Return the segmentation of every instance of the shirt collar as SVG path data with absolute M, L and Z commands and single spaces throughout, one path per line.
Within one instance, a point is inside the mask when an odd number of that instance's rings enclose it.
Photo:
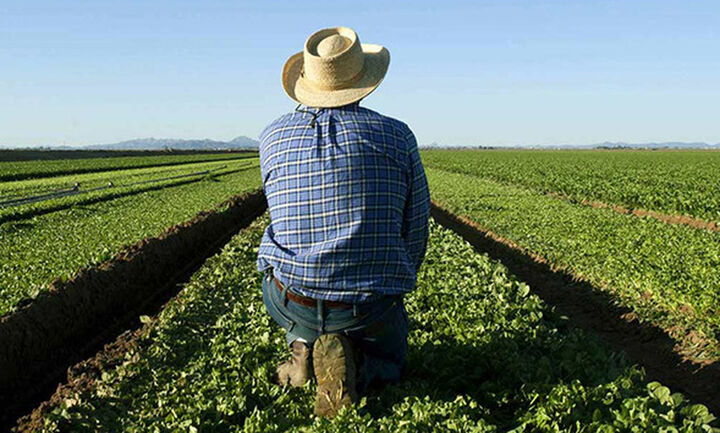
M 353 111 L 357 111 L 360 107 L 360 100 L 352 103 L 337 107 L 327 108 L 323 108 L 313 107 L 302 105 L 301 108 L 307 110 L 312 110 L 315 112 L 320 112 L 326 110 L 334 110 Z

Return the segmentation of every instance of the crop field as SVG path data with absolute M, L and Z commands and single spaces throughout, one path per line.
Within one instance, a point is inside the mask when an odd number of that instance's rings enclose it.
M 720 355 L 720 313 L 720 232 L 684 224 L 669 224 L 653 217 L 619 213 L 612 209 L 581 205 L 576 201 L 584 199 L 602 199 L 667 211 L 682 201 L 688 201 L 682 209 L 696 216 L 710 217 L 719 210 L 720 171 L 715 166 L 720 163 L 720 152 L 603 152 L 591 151 L 559 152 L 553 161 L 554 152 L 503 151 L 476 152 L 464 151 L 429 151 L 425 155 L 433 198 L 438 205 L 473 221 L 481 227 L 577 278 L 589 281 L 599 289 L 611 293 L 618 304 L 630 308 L 640 320 L 656 324 L 666 330 L 677 342 L 681 351 L 690 358 L 703 362 L 714 362 Z M 561 195 L 575 195 L 575 201 L 546 193 L 546 188 Z
M 283 333 L 265 313 L 254 263 L 257 246 L 267 219 L 263 218 L 235 237 L 220 254 L 207 261 L 184 288 L 179 298 L 168 306 L 156 320 L 146 319 L 147 326 L 121 359 L 106 360 L 90 392 L 68 386 L 48 407 L 25 425 L 43 431 L 89 431 L 138 432 L 153 431 L 254 432 L 289 431 L 481 431 L 485 432 L 628 431 L 712 431 L 712 416 L 706 408 L 656 382 L 644 383 L 642 369 L 604 347 L 597 339 L 567 325 L 567 320 L 530 293 L 530 288 L 507 273 L 504 266 L 479 254 L 454 233 L 433 223 L 427 258 L 416 291 L 406 299 L 411 325 L 406 379 L 364 397 L 362 403 L 330 420 L 312 417 L 314 384 L 297 389 L 280 388 L 270 382 L 272 368 L 286 356 Z
M 715 222 L 720 221 L 720 184 L 717 177 L 720 172 L 720 151 L 629 151 L 501 150 L 484 151 L 462 150 L 427 150 L 422 152 L 425 166 L 480 177 L 506 184 L 520 186 L 542 193 L 554 193 L 574 201 L 591 200 L 627 207 L 689 216 Z
M 643 320 L 654 322 L 667 329 L 672 329 L 676 337 L 694 357 L 704 360 L 716 359 L 719 354 L 720 320 L 717 310 L 720 300 L 720 233 L 679 225 L 669 225 L 653 219 L 622 215 L 610 210 L 580 206 L 539 193 L 477 177 L 429 169 L 428 174 L 435 199 L 441 206 L 479 223 L 482 227 L 510 240 L 526 251 L 531 251 L 575 276 L 588 280 L 599 287 L 612 292 L 618 302 L 630 308 Z M 687 336 L 696 336 L 693 340 L 684 341 Z
M 222 176 L 257 168 L 257 158 L 204 163 L 191 163 L 166 167 L 162 166 L 136 169 L 125 169 L 76 175 L 69 175 L 3 183 L 0 192 L 0 222 L 23 219 L 27 217 L 64 209 L 74 206 L 94 203 L 174 186 L 197 182 L 210 177 L 218 178 Z M 21 207 L 16 204 L 25 197 L 28 202 L 23 202 Z
M 275 366 L 288 356 L 283 332 L 265 311 L 255 262 L 260 239 L 269 219 L 262 194 L 257 154 L 201 154 L 106 158 L 68 160 L 0 162 L 0 242 L 0 428 L 15 426 L 14 432 L 251 432 L 316 431 L 393 432 L 401 431 L 510 432 L 720 432 L 717 365 L 720 356 L 720 232 L 708 223 L 719 221 L 716 189 L 720 175 L 720 152 L 586 151 L 426 151 L 422 153 L 433 201 L 430 240 L 416 290 L 406 297 L 410 327 L 408 359 L 403 380 L 371 391 L 359 404 L 330 419 L 313 417 L 314 382 L 300 388 L 278 387 L 271 382 Z M 607 338 L 617 324 L 585 320 L 600 306 L 621 325 L 622 338 Z M 579 300 L 567 294 L 575 290 L 598 295 L 585 306 Z
M 124 169 L 71 176 L 62 176 L 3 183 L 0 191 L 23 191 L 26 195 L 31 188 L 55 188 L 73 182 L 87 183 L 90 189 L 108 182 L 116 183 L 115 187 L 0 210 L 0 221 L 9 216 L 14 217 L 0 226 L 0 316 L 11 311 L 20 303 L 33 298 L 46 289 L 51 281 L 57 278 L 66 278 L 79 268 L 99 263 L 111 257 L 120 247 L 160 233 L 163 229 L 190 219 L 198 212 L 209 209 L 231 196 L 259 188 L 260 184 L 257 158 L 208 163 L 188 163 L 166 167 L 162 158 L 158 167 L 135 169 Z
M 257 156 L 253 153 L 199 153 L 201 154 L 178 155 L 130 156 L 99 158 L 65 159 L 60 159 L 45 161 L 0 161 L 0 181 L 5 181 L 47 177 L 69 174 L 74 174 L 133 168 L 166 166 L 180 164 L 186 164 L 190 162 L 201 162 L 238 159 Z
M 159 178 L 165 178 L 176 177 L 209 171 L 217 171 L 225 169 L 250 165 L 258 160 L 254 158 L 241 158 L 239 159 L 223 160 L 204 162 L 189 162 L 182 164 L 163 165 L 135 168 L 123 168 L 106 171 L 98 171 L 79 174 L 61 175 L 49 177 L 44 177 L 15 181 L 7 181 L 0 184 L 0 200 L 4 201 L 13 197 L 44 194 L 48 191 L 57 190 L 70 187 L 77 183 L 84 188 L 98 188 L 106 185 L 111 182 L 118 185 L 129 184 L 134 184 Z

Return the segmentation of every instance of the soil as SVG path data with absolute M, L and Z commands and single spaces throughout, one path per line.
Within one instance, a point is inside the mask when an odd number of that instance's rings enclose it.
M 112 369 L 126 361 L 125 355 L 136 347 L 140 337 L 147 332 L 154 322 L 147 323 L 135 330 L 123 332 L 114 342 L 108 344 L 92 358 L 82 361 L 68 368 L 66 381 L 58 385 L 51 397 L 41 403 L 29 414 L 18 419 L 16 426 L 10 431 L 14 433 L 32 433 L 40 430 L 44 424 L 44 415 L 60 405 L 64 401 L 71 399 L 75 396 L 91 390 L 104 371 Z M 170 302 L 177 300 L 179 296 L 172 299 Z
M 527 252 L 511 241 L 500 236 L 461 216 L 457 216 L 446 210 L 440 204 L 432 202 L 432 215 L 437 222 L 459 234 L 479 251 L 502 263 L 520 279 L 528 283 L 534 293 L 559 312 L 568 317 L 575 326 L 596 334 L 614 350 L 624 352 L 628 358 L 644 367 L 648 380 L 655 380 L 682 392 L 693 400 L 706 405 L 715 413 L 720 413 L 720 361 L 698 363 L 684 355 L 683 347 L 669 334 L 673 333 L 647 323 L 641 323 L 633 312 L 616 304 L 608 293 L 597 287 L 562 270 L 554 268 L 542 257 Z
M 23 308 L 0 318 L 0 432 L 10 428 L 20 415 L 27 413 L 51 396 L 58 384 L 67 380 L 76 387 L 88 386 L 95 371 L 99 371 L 113 359 L 112 353 L 121 353 L 135 338 L 122 332 L 137 327 L 139 315 L 154 315 L 164 303 L 178 292 L 183 282 L 210 256 L 216 253 L 236 233 L 264 212 L 267 206 L 263 192 L 259 191 L 235 197 L 219 205 L 214 210 L 201 212 L 188 222 L 174 226 L 155 238 L 147 238 L 118 252 L 113 258 L 95 267 L 80 270 L 67 281 L 54 281 L 48 291 Z M 68 370 L 73 365 L 96 354 L 106 343 L 114 341 L 119 334 L 119 339 L 95 357 Z

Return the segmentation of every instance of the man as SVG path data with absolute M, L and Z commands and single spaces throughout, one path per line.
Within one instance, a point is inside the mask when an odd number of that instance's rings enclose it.
M 407 344 L 408 322 L 402 297 L 413 289 L 425 252 L 428 234 L 429 191 L 414 136 L 406 124 L 359 106 L 359 101 L 380 85 L 389 65 L 389 52 L 381 46 L 360 43 L 354 30 L 342 27 L 321 30 L 308 37 L 303 51 L 292 56 L 285 65 L 282 77 L 285 92 L 299 104 L 297 110 L 272 122 L 261 135 L 260 153 L 261 171 L 271 219 L 259 248 L 257 268 L 264 273 L 263 294 L 268 313 L 285 329 L 292 357 L 277 368 L 277 379 L 282 385 L 302 386 L 315 375 L 318 383 L 315 414 L 332 417 L 341 407 L 351 404 L 373 382 L 394 381 L 401 377 Z

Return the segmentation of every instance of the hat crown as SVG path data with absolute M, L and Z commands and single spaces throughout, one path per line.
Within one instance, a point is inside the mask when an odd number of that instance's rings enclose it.
M 324 57 L 331 57 L 340 53 L 346 49 L 347 47 L 351 45 L 351 41 L 347 38 L 343 37 L 342 35 L 336 34 L 325 38 L 320 41 L 317 46 L 317 52 L 319 56 Z
M 337 27 L 321 30 L 311 35 L 306 41 L 303 53 L 304 71 L 305 78 L 318 88 L 330 90 L 342 89 L 350 86 L 362 75 L 365 59 L 358 36 L 352 29 L 345 27 Z

